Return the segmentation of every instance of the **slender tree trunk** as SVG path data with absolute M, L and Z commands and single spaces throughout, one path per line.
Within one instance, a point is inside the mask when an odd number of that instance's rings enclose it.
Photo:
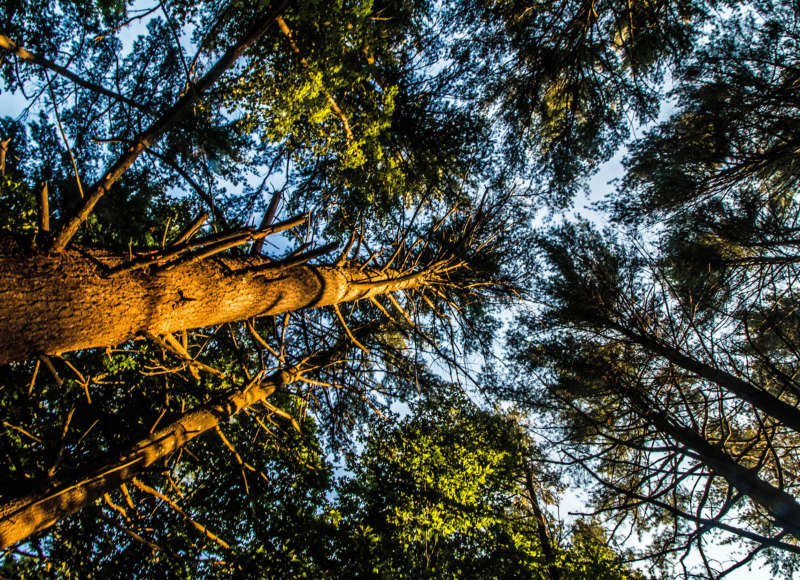
M 87 193 L 83 203 L 75 215 L 63 223 L 62 227 L 53 240 L 51 250 L 54 254 L 62 252 L 81 225 L 88 217 L 96 204 L 109 189 L 133 164 L 143 151 L 152 145 L 169 129 L 190 113 L 192 107 L 201 95 L 217 81 L 240 58 L 242 54 L 262 36 L 286 7 L 288 0 L 283 0 L 279 2 L 248 29 L 240 40 L 226 51 L 208 72 L 188 89 L 162 116 L 136 137 L 123 154 L 111 165 L 100 179 Z
M 766 391 L 756 387 L 750 383 L 735 376 L 725 371 L 691 357 L 674 347 L 665 344 L 655 339 L 633 331 L 620 324 L 610 322 L 611 327 L 615 329 L 634 342 L 647 350 L 668 360 L 678 366 L 714 383 L 784 424 L 788 428 L 800 433 L 800 409 L 783 401 Z
M 345 265 L 281 267 L 260 257 L 221 258 L 185 263 L 151 272 L 141 269 L 109 274 L 109 270 L 127 263 L 127 257 L 100 251 L 77 248 L 55 255 L 26 252 L 8 239 L 0 244 L 0 365 L 39 354 L 55 354 L 87 348 L 116 345 L 138 335 L 149 334 L 159 335 L 267 315 L 275 315 L 304 308 L 331 305 L 404 289 L 413 289 L 429 282 L 431 276 L 426 272 L 403 276 L 393 272 Z
M 545 516 L 539 504 L 533 481 L 533 475 L 531 467 L 529 463 L 523 461 L 523 467 L 525 478 L 525 486 L 528 493 L 530 504 L 536 523 L 537 533 L 543 553 L 547 562 L 549 577 L 553 580 L 561 580 L 561 574 L 557 565 L 555 551 L 549 533 Z
M 55 524 L 64 518 L 79 511 L 106 493 L 113 490 L 142 472 L 149 466 L 180 448 L 194 438 L 214 428 L 242 410 L 269 397 L 277 388 L 295 381 L 302 375 L 302 369 L 296 367 L 289 370 L 279 371 L 232 394 L 225 399 L 184 414 L 169 425 L 135 444 L 117 460 L 68 481 L 54 483 L 47 491 L 32 493 L 0 507 L 0 549 L 4 549 Z M 332 351 L 313 360 L 318 364 L 328 361 L 334 355 Z M 302 368 L 310 368 L 308 363 Z
M 778 525 L 800 540 L 800 503 L 791 495 L 760 478 L 756 470 L 744 467 L 734 460 L 718 446 L 713 445 L 695 431 L 687 427 L 674 423 L 665 414 L 652 410 L 654 406 L 640 397 L 628 393 L 642 413 L 644 419 L 649 422 L 664 434 L 696 453 L 702 462 L 727 481 L 733 487 L 767 510 Z

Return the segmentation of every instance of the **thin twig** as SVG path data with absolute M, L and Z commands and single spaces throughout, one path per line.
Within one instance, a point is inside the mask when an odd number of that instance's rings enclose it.
M 65 145 L 72 164 L 80 196 L 82 200 L 84 196 L 83 188 L 78 171 L 77 164 L 62 124 L 58 110 L 58 107 L 55 95 L 49 77 L 46 72 L 44 74 L 50 95 L 53 102 L 55 116 L 60 133 Z
M 367 354 L 371 352 L 357 340 L 350 330 L 344 318 L 341 313 L 339 306 L 334 303 L 333 307 L 336 314 L 347 335 L 353 343 L 355 345 Z

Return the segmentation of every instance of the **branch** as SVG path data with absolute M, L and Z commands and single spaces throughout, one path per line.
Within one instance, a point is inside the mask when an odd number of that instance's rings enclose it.
M 350 330 L 346 323 L 339 307 L 336 303 L 333 307 L 336 314 L 347 335 L 353 343 L 353 344 L 359 348 L 367 354 L 371 352 L 357 340 Z
M 190 517 L 186 512 L 170 499 L 155 489 L 145 484 L 134 476 L 131 481 L 135 487 L 146 493 L 164 501 L 170 507 L 183 517 L 186 521 L 202 534 L 219 545 L 226 550 L 231 549 L 229 544 L 214 534 L 207 528 Z
M 257 240 L 268 236 L 297 226 L 305 221 L 305 216 L 301 215 L 257 231 L 246 230 L 209 237 L 190 244 L 184 244 L 153 255 L 144 256 L 114 268 L 111 273 L 116 274 L 146 268 L 152 266 L 174 266 L 181 262 L 196 262 L 253 240 Z M 182 255 L 199 249 L 204 249 L 201 253 L 192 255 L 183 260 Z
M 299 58 L 302 65 L 308 73 L 312 71 L 310 65 L 303 55 L 299 47 L 295 41 L 292 33 L 285 21 L 280 15 L 275 18 L 281 31 L 287 39 L 293 51 Z M 347 118 L 330 93 L 320 82 L 320 88 L 334 112 L 339 118 L 343 126 L 347 141 L 353 141 L 353 135 Z
M 283 0 L 277 7 L 271 10 L 247 31 L 243 38 L 228 50 L 207 73 L 168 110 L 156 121 L 136 137 L 132 144 L 122 156 L 107 170 L 105 174 L 90 190 L 78 212 L 62 226 L 51 247 L 53 254 L 62 252 L 83 223 L 88 217 L 97 203 L 116 181 L 131 167 L 140 154 L 162 136 L 165 132 L 191 112 L 193 106 L 199 97 L 229 69 L 248 47 L 258 40 L 288 4 L 288 0 Z
M 7 35 L 0 33 L 0 48 L 5 49 L 21 59 L 32 63 L 54 72 L 72 81 L 76 84 L 91 91 L 102 94 L 108 97 L 133 107 L 147 114 L 152 114 L 149 110 L 142 105 L 124 96 L 109 90 L 97 84 L 85 80 L 69 70 L 23 48 L 15 44 Z
M 243 482 L 246 495 L 250 495 L 249 486 L 245 471 L 244 472 L 245 467 L 249 468 L 252 472 L 257 470 L 243 460 L 241 456 L 233 445 L 224 434 L 218 425 L 214 428 L 217 434 L 223 443 L 229 450 L 233 454 L 236 461 L 239 466 Z
M 681 510 L 665 502 L 658 501 L 630 490 L 623 489 L 602 478 L 587 466 L 584 462 L 566 451 L 566 455 L 586 470 L 588 474 L 600 484 L 626 497 L 647 503 L 665 510 L 675 516 L 686 519 L 705 526 L 717 528 L 761 544 L 795 553 L 800 554 L 800 547 L 752 532 L 748 530 L 729 525 L 714 519 L 704 518 Z
M 275 406 L 270 403 L 265 399 L 264 399 L 259 402 L 267 408 L 270 412 L 279 416 L 289 421 L 297 433 L 302 433 L 301 429 L 299 425 L 295 419 L 290 414 Z
M 215 368 L 198 361 L 193 358 L 174 337 L 170 334 L 165 335 L 163 341 L 159 336 L 149 333 L 148 338 L 157 344 L 161 349 L 172 353 L 192 367 L 202 370 L 219 377 L 225 377 L 225 373 Z
M 276 214 L 278 205 L 282 196 L 283 190 L 276 190 L 273 195 L 266 211 L 264 215 L 259 229 L 263 229 L 271 224 Z M 262 251 L 264 240 L 262 239 L 256 241 L 251 248 L 250 255 L 259 255 Z
M 45 73 L 45 78 L 50 95 L 53 102 L 54 109 L 54 113 L 60 133 L 66 147 L 72 165 L 81 199 L 85 198 L 84 197 L 83 185 L 80 179 L 76 161 L 71 148 L 66 134 L 64 130 L 58 110 L 58 107 L 54 91 L 48 75 Z
M 171 245 L 174 246 L 179 246 L 185 243 L 196 234 L 196 233 L 209 217 L 208 213 L 204 212 L 189 225 L 178 237 Z
M 41 354 L 38 358 L 44 365 L 48 370 L 54 379 L 58 387 L 63 387 L 63 382 L 51 360 L 47 355 Z
M 48 186 L 47 182 L 44 182 L 39 193 L 39 230 L 45 233 L 49 233 L 50 229 L 50 216 L 49 203 Z

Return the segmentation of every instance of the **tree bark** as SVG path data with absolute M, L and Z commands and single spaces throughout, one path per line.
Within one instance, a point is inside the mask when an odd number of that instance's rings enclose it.
M 0 507 L 0 549 L 4 549 L 55 524 L 62 519 L 77 512 L 108 492 L 113 490 L 142 472 L 149 466 L 180 448 L 194 438 L 214 428 L 242 410 L 269 397 L 277 388 L 295 381 L 302 375 L 302 370 L 296 367 L 289 370 L 279 371 L 260 381 L 255 381 L 247 388 L 236 392 L 224 399 L 183 415 L 169 425 L 135 444 L 117 460 L 65 482 L 54 483 L 46 491 L 32 493 Z M 316 362 L 326 358 L 320 355 Z
M 300 265 L 284 268 L 261 257 L 217 258 L 180 264 L 152 272 L 142 269 L 109 274 L 109 270 L 128 263 L 128 257 L 103 251 L 77 248 L 55 255 L 26 251 L 12 240 L 0 240 L 0 364 L 42 354 L 57 354 L 81 349 L 115 345 L 140 335 L 152 334 L 159 335 L 246 319 L 257 316 L 275 315 L 304 308 L 326 306 L 425 285 L 431 281 L 428 271 L 402 276 L 395 272 L 351 266 L 320 266 Z

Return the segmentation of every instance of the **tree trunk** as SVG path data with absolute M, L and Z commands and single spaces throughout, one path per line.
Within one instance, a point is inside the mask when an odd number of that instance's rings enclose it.
M 712 444 L 694 430 L 677 424 L 671 421 L 662 413 L 650 410 L 653 406 L 636 396 L 631 396 L 637 406 L 645 405 L 642 409 L 643 418 L 664 434 L 696 453 L 702 462 L 723 478 L 733 487 L 767 510 L 775 520 L 776 524 L 795 537 L 800 539 L 800 504 L 792 495 L 759 478 L 757 470 L 744 467 L 734 460 L 719 447 Z
M 302 265 L 284 268 L 259 257 L 221 258 L 181 264 L 151 273 L 141 269 L 108 274 L 108 269 L 127 264 L 127 257 L 85 248 L 72 249 L 55 256 L 27 251 L 8 240 L 0 243 L 0 365 L 39 354 L 55 354 L 82 349 L 115 345 L 142 334 L 160 335 L 266 315 L 275 315 L 304 308 L 326 306 L 424 285 L 431 280 L 427 272 L 403 276 L 391 271 L 383 273 L 375 269 L 360 270 L 358 266 L 316 266 Z
M 544 556 L 547 563 L 548 573 L 552 580 L 561 580 L 561 574 L 557 564 L 555 550 L 549 534 L 546 518 L 539 504 L 533 481 L 533 474 L 531 465 L 527 462 L 523 460 L 523 467 L 525 478 L 525 485 L 528 493 L 530 505 L 536 524 L 537 533 Z
M 180 448 L 194 438 L 214 428 L 242 410 L 269 397 L 277 388 L 295 381 L 303 374 L 302 368 L 294 368 L 277 372 L 260 381 L 254 380 L 249 387 L 236 392 L 224 399 L 185 414 L 154 434 L 134 444 L 129 451 L 117 460 L 65 482 L 56 482 L 45 491 L 32 493 L 0 507 L 0 549 L 4 549 L 55 524 L 64 518 L 79 511 L 106 493 L 117 488 L 142 472 L 149 466 Z M 331 351 L 308 362 L 303 368 L 311 368 L 329 361 L 335 351 Z
M 678 366 L 714 383 L 770 416 L 776 419 L 789 428 L 800 434 L 800 410 L 765 391 L 725 371 L 691 357 L 674 347 L 665 344 L 655 339 L 629 329 L 620 324 L 611 321 L 610 325 L 632 341 L 649 351 L 666 359 Z

